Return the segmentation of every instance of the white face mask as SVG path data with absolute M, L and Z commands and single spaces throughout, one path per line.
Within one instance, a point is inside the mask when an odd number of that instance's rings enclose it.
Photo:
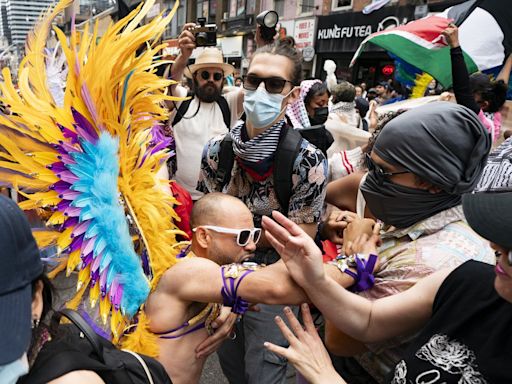
M 19 378 L 27 374 L 29 370 L 29 366 L 27 357 L 26 352 L 22 357 L 6 365 L 0 366 L 0 383 L 5 384 L 16 384 Z

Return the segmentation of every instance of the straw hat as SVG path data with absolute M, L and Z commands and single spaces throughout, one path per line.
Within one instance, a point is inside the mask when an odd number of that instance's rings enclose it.
M 224 73 L 224 77 L 228 76 L 234 72 L 234 68 L 231 64 L 224 63 L 222 52 L 216 48 L 210 47 L 204 49 L 197 57 L 195 63 L 189 66 L 185 69 L 184 73 L 187 78 L 192 78 L 192 75 L 197 71 L 203 68 L 216 67 L 221 68 Z

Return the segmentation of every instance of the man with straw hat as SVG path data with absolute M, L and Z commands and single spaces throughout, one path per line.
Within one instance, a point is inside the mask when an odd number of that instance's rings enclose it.
M 233 74 L 234 70 L 233 66 L 224 62 L 222 53 L 219 49 L 212 47 L 204 48 L 197 56 L 194 64 L 186 65 L 196 45 L 194 36 L 191 30 L 196 24 L 190 23 L 185 25 L 179 37 L 180 52 L 171 69 L 171 78 L 180 81 L 183 74 L 192 81 L 192 90 L 191 99 L 183 102 L 174 102 L 170 105 L 172 110 L 169 118 L 176 143 L 176 166 L 171 175 L 175 180 L 188 190 L 195 202 L 204 194 L 196 190 L 203 148 L 210 138 L 218 135 L 227 133 L 230 127 L 235 124 L 242 111 L 242 92 L 238 90 L 221 95 L 226 77 Z M 176 84 L 170 88 L 172 96 L 188 96 L 185 88 Z

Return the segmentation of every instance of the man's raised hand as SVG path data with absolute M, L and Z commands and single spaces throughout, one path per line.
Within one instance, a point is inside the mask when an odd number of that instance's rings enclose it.
M 325 276 L 321 251 L 316 245 L 313 239 L 296 224 L 277 211 L 272 211 L 273 220 L 268 217 L 263 217 L 262 224 L 269 242 L 280 255 L 293 279 L 302 287 L 313 285 L 325 279 Z

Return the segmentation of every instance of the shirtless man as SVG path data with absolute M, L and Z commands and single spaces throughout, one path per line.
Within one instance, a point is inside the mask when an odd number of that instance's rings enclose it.
M 252 215 L 248 209 L 240 200 L 225 194 L 216 193 L 207 195 L 195 203 L 191 216 L 191 226 L 194 230 L 190 249 L 187 257 L 164 273 L 156 289 L 149 297 L 145 305 L 145 312 L 149 319 L 151 332 L 158 335 L 159 359 L 175 384 L 198 382 L 207 353 L 200 351 L 197 347 L 208 338 L 207 326 L 193 330 L 204 323 L 209 314 L 201 315 L 207 303 L 222 302 L 221 290 L 224 285 L 219 266 L 234 263 L 241 263 L 255 251 L 257 238 L 255 232 Z M 296 287 L 289 277 L 282 263 L 279 275 L 281 285 L 275 283 L 276 276 L 270 268 L 265 269 L 265 273 L 252 273 L 245 278 L 238 291 L 247 300 L 254 302 L 260 301 L 274 303 L 276 299 L 280 302 L 298 303 L 306 297 L 300 289 L 296 288 L 297 296 L 288 298 L 279 297 L 279 287 L 286 285 Z M 236 319 L 236 314 L 225 319 L 225 324 L 211 337 L 215 346 L 225 339 Z M 220 233 L 207 225 L 212 225 L 233 230 L 244 229 L 249 230 L 250 235 L 244 239 L 245 245 L 238 245 L 236 234 Z M 198 315 L 202 318 L 196 323 L 190 320 Z M 184 326 L 189 321 L 190 326 Z
M 165 272 L 156 289 L 149 297 L 145 305 L 145 312 L 149 319 L 149 330 L 158 336 L 159 361 L 164 365 L 174 384 L 198 382 L 207 354 L 212 352 L 225 339 L 236 319 L 236 314 L 229 317 L 213 336 L 208 337 L 209 314 L 204 312 L 207 303 L 223 302 L 221 291 L 224 285 L 221 269 L 222 265 L 242 262 L 249 257 L 256 248 L 256 243 L 259 238 L 260 230 L 254 227 L 252 214 L 242 201 L 232 196 L 220 193 L 210 193 L 196 202 L 191 215 L 191 225 L 194 229 L 189 256 Z M 284 263 L 279 262 L 239 278 L 234 283 L 240 282 L 236 295 L 251 303 L 280 304 L 298 304 L 307 300 L 305 294 L 293 281 L 288 274 Z M 355 282 L 349 275 L 342 274 L 335 265 L 325 265 L 328 275 L 347 287 Z M 225 276 L 229 275 L 229 270 L 225 269 Z

